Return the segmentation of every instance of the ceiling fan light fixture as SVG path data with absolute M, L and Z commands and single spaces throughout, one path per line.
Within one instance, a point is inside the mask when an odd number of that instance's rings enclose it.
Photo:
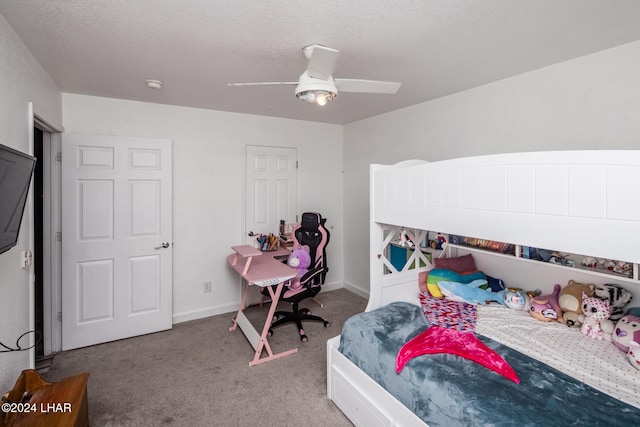
M 315 103 L 321 106 L 325 106 L 328 102 L 333 100 L 338 95 L 334 92 L 323 90 L 308 90 L 306 91 L 299 92 L 295 95 L 301 100 L 311 103 Z
M 304 101 L 322 106 L 336 98 L 338 92 L 335 86 L 333 78 L 326 79 L 315 78 L 310 76 L 306 70 L 300 77 L 295 92 L 297 98 Z

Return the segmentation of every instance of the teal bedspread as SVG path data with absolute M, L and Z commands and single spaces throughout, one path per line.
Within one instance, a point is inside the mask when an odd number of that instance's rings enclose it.
M 399 375 L 395 373 L 396 355 L 405 343 L 426 329 L 429 325 L 420 307 L 409 303 L 396 302 L 375 310 L 353 316 L 343 326 L 339 351 L 382 386 L 430 426 L 614 426 L 640 426 L 640 409 L 613 398 L 541 362 L 478 334 L 480 340 L 499 354 L 513 367 L 521 382 L 517 384 L 470 360 L 449 354 L 424 355 L 411 359 Z

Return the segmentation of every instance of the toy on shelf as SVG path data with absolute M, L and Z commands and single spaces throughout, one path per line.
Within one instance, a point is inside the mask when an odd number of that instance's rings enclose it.
M 593 257 L 587 256 L 580 261 L 580 265 L 590 268 L 597 268 L 599 264 L 597 259 Z
M 408 246 L 409 247 L 413 247 L 414 245 L 410 238 L 407 235 L 405 228 L 401 228 L 399 244 L 402 247 Z
M 566 254 L 557 252 L 553 252 L 551 257 L 548 262 L 564 266 L 574 267 L 576 263 L 572 260 L 568 258 L 570 254 Z
M 583 292 L 582 301 L 582 305 L 583 317 L 581 331 L 584 334 L 594 339 L 601 340 L 611 341 L 614 327 L 613 322 L 609 318 L 610 314 L 609 309 L 609 301 L 601 299 L 597 297 L 590 297 Z
M 616 264 L 613 260 L 609 259 L 604 259 L 600 258 L 599 257 L 598 262 L 603 268 L 607 270 L 612 271 Z
M 614 267 L 613 268 L 613 272 L 623 275 L 627 276 L 631 276 L 632 272 L 632 265 L 629 263 L 621 261 L 618 261 Z

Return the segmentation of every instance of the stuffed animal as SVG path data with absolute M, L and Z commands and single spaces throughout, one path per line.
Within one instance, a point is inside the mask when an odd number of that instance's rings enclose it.
M 609 259 L 605 259 L 599 258 L 598 261 L 599 264 L 605 269 L 612 271 L 616 264 L 613 260 Z
M 589 297 L 586 293 L 581 297 L 583 298 L 582 309 L 584 317 L 583 323 L 581 329 L 582 333 L 594 339 L 611 341 L 612 337 L 612 333 L 614 328 L 613 323 L 609 318 L 610 314 L 609 309 L 609 304 L 608 300 L 603 300 L 596 297 Z
M 523 290 L 520 288 L 509 287 L 504 292 L 504 304 L 508 307 L 515 310 L 524 310 L 528 309 L 530 296 Z
M 627 357 L 632 366 L 637 369 L 640 370 L 640 344 L 636 343 L 635 341 L 631 341 L 629 344 L 629 348 L 628 352 Z
M 628 314 L 618 320 L 615 326 L 614 331 L 612 334 L 612 343 L 621 350 L 625 352 L 629 352 L 629 344 L 632 340 L 640 344 L 640 317 Z M 638 355 L 640 356 L 640 351 L 638 351 Z
M 624 311 L 623 307 L 631 301 L 633 295 L 629 291 L 616 284 L 605 284 L 595 286 L 595 296 L 609 301 L 610 320 L 615 321 L 620 319 L 624 315 Z
M 558 297 L 561 287 L 559 284 L 555 284 L 553 293 L 547 295 L 530 298 L 529 305 L 529 314 L 536 319 L 547 322 L 552 321 L 562 321 L 562 312 L 558 302 Z
M 585 293 L 590 297 L 594 295 L 595 285 L 578 283 L 573 280 L 569 280 L 568 284 L 560 290 L 558 297 L 558 303 L 563 313 L 562 318 L 563 323 L 570 327 L 581 327 L 580 315 L 582 314 L 582 294 Z
M 632 272 L 632 265 L 629 263 L 621 261 L 618 261 L 614 267 L 613 266 L 613 271 L 616 273 L 625 275 L 630 276 Z
M 296 290 L 301 289 L 300 278 L 306 274 L 311 263 L 311 260 L 309 252 L 310 250 L 309 246 L 305 245 L 294 248 L 288 258 L 287 263 L 290 267 L 296 269 L 297 273 L 296 277 L 292 279 L 288 289 L 292 290 Z
M 494 301 L 504 305 L 504 291 L 494 292 L 481 288 L 487 285 L 486 279 L 480 279 L 467 283 L 462 283 L 446 281 L 439 281 L 438 285 L 442 293 L 447 299 L 460 302 L 465 302 L 472 305 L 485 304 Z
M 583 258 L 580 262 L 581 265 L 590 268 L 596 268 L 598 265 L 598 261 L 597 259 L 593 257 L 588 256 Z

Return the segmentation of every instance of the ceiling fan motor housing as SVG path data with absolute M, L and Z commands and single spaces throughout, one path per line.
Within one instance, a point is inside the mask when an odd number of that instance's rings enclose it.
M 314 78 L 309 76 L 306 70 L 300 77 L 298 83 L 295 90 L 296 96 L 301 92 L 312 91 L 323 91 L 332 92 L 337 95 L 338 92 L 335 85 L 333 76 L 326 80 L 322 79 Z

